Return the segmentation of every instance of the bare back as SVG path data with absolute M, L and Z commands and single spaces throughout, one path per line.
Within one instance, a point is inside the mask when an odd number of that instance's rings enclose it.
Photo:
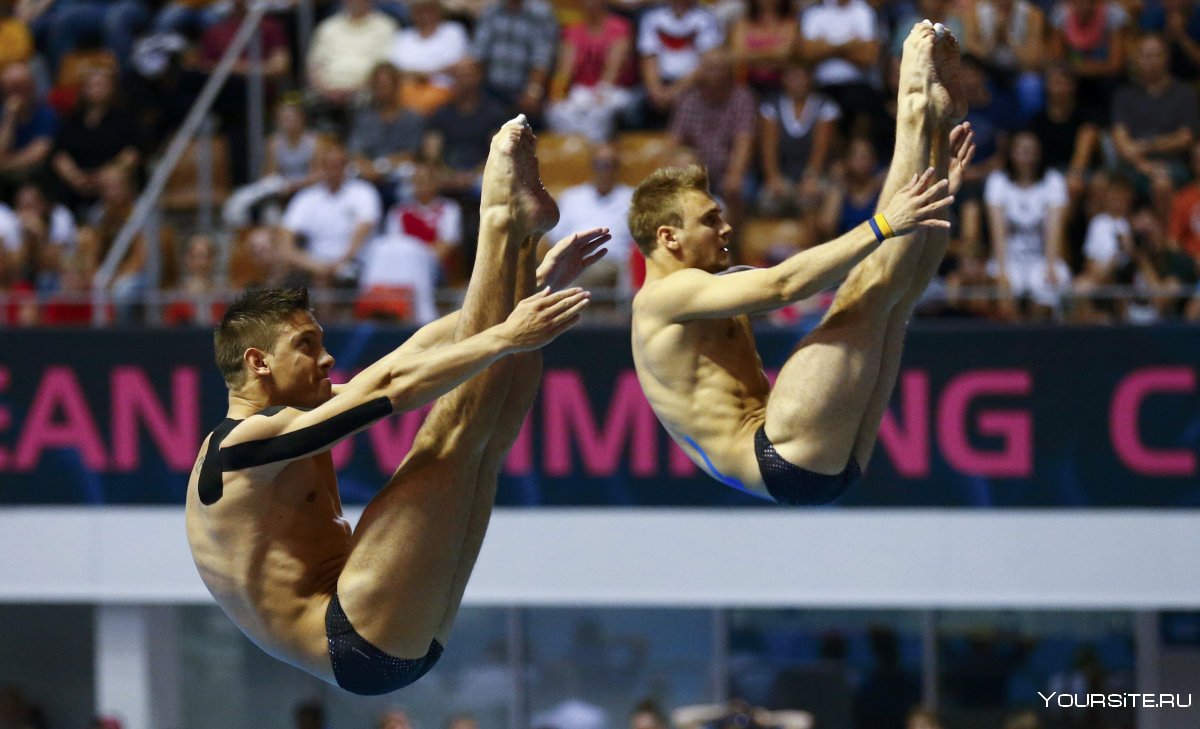
M 763 424 L 770 386 L 758 355 L 748 317 L 742 316 L 674 322 L 656 314 L 662 308 L 645 305 L 667 278 L 648 282 L 633 300 L 632 350 L 639 381 L 659 420 L 673 438 L 700 468 L 724 483 L 736 487 L 734 479 L 744 488 L 766 497 L 753 446 L 753 434 Z
M 351 526 L 342 516 L 331 454 L 327 451 L 301 459 L 222 473 L 223 492 L 213 504 L 201 503 L 199 480 L 209 443 L 206 439 L 190 478 L 186 502 L 186 525 L 190 549 L 202 579 L 222 609 L 252 640 L 270 654 L 333 681 L 324 623 L 324 613 L 351 548 Z M 237 426 L 226 438 L 226 443 L 239 438 Z

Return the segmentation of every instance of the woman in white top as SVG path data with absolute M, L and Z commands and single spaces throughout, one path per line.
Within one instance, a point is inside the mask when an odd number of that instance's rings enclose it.
M 1002 290 L 1001 311 L 1007 318 L 1017 318 L 1017 299 L 1032 300 L 1034 317 L 1045 318 L 1058 306 L 1060 296 L 1070 285 L 1070 271 L 1063 258 L 1066 223 L 1067 190 L 1065 181 L 1060 173 L 1045 166 L 1039 139 L 1030 132 L 1021 132 L 1014 137 L 1005 167 L 990 174 L 985 184 L 984 199 L 987 209 L 993 256 L 987 272 L 996 279 Z

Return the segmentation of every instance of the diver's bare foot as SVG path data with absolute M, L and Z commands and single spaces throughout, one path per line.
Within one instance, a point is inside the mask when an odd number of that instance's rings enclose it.
M 931 113 L 948 130 L 966 117 L 968 107 L 962 87 L 961 74 L 961 55 L 958 39 L 946 28 L 935 41 L 932 54 L 934 73 L 931 99 Z
M 524 118 L 520 116 L 505 123 L 493 137 L 483 172 L 481 186 L 481 210 L 493 207 L 508 207 L 513 204 L 516 169 L 515 152 L 525 132 Z
M 558 206 L 541 182 L 536 154 L 536 140 L 531 130 L 526 125 L 513 153 L 515 165 L 515 183 L 513 188 L 515 205 L 516 221 L 522 232 L 537 237 L 553 228 L 559 220 L 559 211 Z M 517 118 L 524 120 L 523 115 Z
M 907 94 L 919 94 L 927 98 L 934 82 L 933 76 L 934 72 L 933 50 L 936 35 L 932 24 L 917 22 L 904 43 L 900 68 L 899 85 L 901 98 Z

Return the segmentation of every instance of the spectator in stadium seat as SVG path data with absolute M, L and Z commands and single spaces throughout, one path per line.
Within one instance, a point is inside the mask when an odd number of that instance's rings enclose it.
M 745 86 L 735 85 L 732 65 L 727 52 L 717 50 L 706 54 L 696 75 L 696 82 L 679 100 L 672 114 L 669 131 L 674 144 L 695 149 L 724 205 L 725 219 L 735 226 L 740 219 L 743 205 L 743 188 L 753 155 L 757 106 L 753 93 Z
M 759 200 L 760 210 L 767 215 L 777 215 L 792 212 L 808 212 L 819 206 L 823 191 L 822 186 L 836 133 L 836 124 L 841 111 L 831 99 L 813 89 L 811 73 L 806 63 L 797 58 L 787 62 L 783 77 L 783 91 L 760 106 L 759 156 L 764 184 Z
M 319 142 L 318 134 L 309 128 L 307 113 L 299 98 L 286 95 L 275 108 L 275 129 L 268 139 L 266 146 L 266 175 L 280 175 L 286 182 L 285 194 L 289 195 L 316 181 L 315 163 Z
M 298 192 L 289 203 L 282 222 L 284 258 L 317 288 L 336 286 L 343 288 L 355 286 L 359 277 L 363 247 L 373 233 L 381 218 L 381 201 L 375 188 L 367 182 L 348 177 L 346 149 L 336 143 L 331 143 L 320 153 L 318 165 L 321 180 Z M 302 235 L 305 243 L 302 248 L 298 240 Z
M 1148 2 L 1143 5 L 1139 21 L 1140 30 L 1161 34 L 1168 43 L 1170 59 L 1170 72 L 1177 78 L 1190 82 L 1200 79 L 1200 6 L 1193 0 L 1160 0 L 1156 2 Z
M 413 27 L 400 30 L 393 41 L 388 58 L 403 74 L 402 97 L 405 105 L 415 109 L 424 116 L 428 116 L 450 99 L 452 85 L 451 68 L 469 55 L 470 41 L 465 29 L 459 22 L 445 19 L 439 0 L 415 0 L 411 5 Z
M 992 172 L 987 179 L 984 193 L 992 250 L 988 273 L 997 281 L 1002 291 L 1001 314 L 1012 321 L 1023 315 L 1026 301 L 1032 304 L 1029 314 L 1038 319 L 1048 319 L 1059 304 L 1059 296 L 1070 287 L 1070 271 L 1064 259 L 1068 191 L 1064 179 L 1059 171 L 1047 168 L 1039 139 L 1030 132 L 1020 132 L 1015 136 L 1004 168 Z
M 821 240 L 829 240 L 846 232 L 873 216 L 883 184 L 883 180 L 873 146 L 864 138 L 854 138 L 849 143 L 845 157 L 834 176 L 831 184 L 827 186 L 821 209 L 820 222 Z
M 749 0 L 746 15 L 735 23 L 730 33 L 730 50 L 739 75 L 760 95 L 781 92 L 785 67 L 796 51 L 798 27 L 791 16 L 788 3 L 781 0 Z
M 1141 306 L 1142 322 L 1149 321 L 1177 319 L 1182 313 L 1188 297 L 1195 288 L 1200 274 L 1196 260 L 1181 250 L 1169 236 L 1157 216 L 1147 207 L 1136 212 L 1131 220 L 1131 227 L 1135 240 L 1133 252 L 1135 284 L 1152 292 L 1149 300 Z
M 1124 70 L 1125 60 L 1125 29 L 1128 22 L 1128 15 L 1122 6 L 1113 0 L 1063 0 L 1055 8 L 1051 16 L 1050 57 L 1067 63 L 1080 81 L 1080 98 L 1088 106 L 1088 111 L 1104 119 L 1109 112 L 1112 95 Z
M 0 111 L 0 179 L 11 183 L 25 180 L 41 171 L 52 150 L 58 127 L 58 120 L 52 108 L 39 97 L 31 69 L 27 63 L 14 63 L 0 71 L 0 89 L 3 99 L 3 107 Z
M 217 300 L 216 266 L 219 255 L 215 241 L 207 234 L 194 234 L 185 243 L 181 258 L 181 276 L 163 313 L 163 323 L 169 326 L 191 324 L 211 326 L 219 322 L 225 308 L 223 302 Z
M 1003 168 L 1007 159 L 1011 133 L 1020 127 L 1015 101 L 990 81 L 983 63 L 969 54 L 962 57 L 961 75 L 964 94 L 970 104 L 966 120 L 971 123 L 977 151 L 973 163 L 964 173 L 964 183 L 956 197 L 955 205 L 960 215 L 960 236 L 967 251 L 981 252 L 985 238 L 986 217 L 982 201 L 984 180 L 994 171 Z
M 17 190 L 12 211 L 0 204 L 0 236 L 18 281 L 28 284 L 29 290 L 48 295 L 61 290 L 63 268 L 67 259 L 76 250 L 78 233 L 74 218 L 62 204 L 52 204 L 44 189 L 36 183 L 26 183 Z
M 282 239 L 287 235 L 281 228 L 264 225 L 243 230 L 235 239 L 229 266 L 229 278 L 232 289 L 239 290 L 254 288 L 271 288 L 290 287 L 304 282 L 293 270 L 284 255 L 284 244 Z
M 453 68 L 454 92 L 452 101 L 437 111 L 429 121 L 422 147 L 425 159 L 441 161 L 445 168 L 442 172 L 442 189 L 457 191 L 477 190 L 479 178 L 488 153 L 491 136 L 508 118 L 503 105 L 482 92 L 482 69 L 473 59 L 465 59 Z
M 137 146 L 141 137 L 136 117 L 122 105 L 117 97 L 117 79 L 114 71 L 106 68 L 95 68 L 87 73 L 74 111 L 63 122 L 59 128 L 51 164 L 59 182 L 62 198 L 70 207 L 78 209 L 97 200 L 99 171 L 106 166 L 115 165 L 134 171 L 140 166 L 141 154 Z
M 1169 73 L 1166 44 L 1160 36 L 1146 35 L 1138 42 L 1134 61 L 1136 82 L 1121 87 L 1114 98 L 1112 114 L 1114 143 L 1124 174 L 1130 175 L 1139 193 L 1149 193 L 1156 209 L 1165 218 L 1169 209 L 1173 189 L 1190 178 L 1189 153 L 1200 118 L 1197 109 L 1197 94 L 1193 88 L 1173 78 Z
M 1100 146 L 1100 128 L 1084 111 L 1078 102 L 1076 78 L 1068 66 L 1056 63 L 1049 66 L 1045 73 L 1046 102 L 1044 108 L 1031 119 L 1029 128 L 1042 143 L 1043 153 L 1047 166 L 1064 173 L 1073 206 L 1077 204 L 1095 163 Z
M 388 57 L 398 29 L 396 22 L 389 16 L 375 9 L 371 0 L 343 0 L 342 10 L 319 23 L 316 27 L 306 61 L 309 86 L 323 102 L 337 108 L 346 108 L 366 83 L 373 68 Z
M 632 53 L 632 25 L 628 20 L 608 10 L 605 0 L 582 0 L 582 19 L 563 29 L 557 67 L 551 85 L 551 103 L 547 111 L 547 121 L 554 132 L 582 134 L 595 144 L 612 139 L 618 114 L 632 104 L 636 96 L 631 88 L 636 79 Z
M 132 56 L 133 43 L 138 33 L 146 27 L 150 19 L 150 14 L 145 3 L 140 0 L 58 0 L 46 10 L 35 27 L 40 42 L 44 39 L 47 56 L 52 68 L 57 69 L 68 52 L 75 50 L 81 38 L 101 37 L 104 46 L 113 53 L 123 68 L 128 64 Z
M 440 264 L 440 273 L 437 277 L 438 285 L 457 280 L 460 275 L 460 248 L 462 240 L 462 209 L 456 201 L 437 195 L 436 169 L 428 163 L 418 163 L 413 170 L 410 195 L 389 208 L 384 223 L 384 231 L 386 235 L 407 237 L 428 248 Z
M 483 67 L 486 90 L 513 111 L 521 111 L 534 120 L 540 117 L 545 99 L 546 85 L 553 67 L 558 41 L 559 27 L 552 8 L 545 0 L 498 0 L 480 16 L 475 32 L 472 55 Z
M 881 103 L 880 95 L 872 85 L 871 77 L 879 58 L 880 45 L 876 12 L 865 0 L 823 0 L 803 10 L 800 16 L 800 53 L 814 68 L 813 76 L 816 86 L 836 101 L 843 112 L 842 131 L 849 132 L 860 117 L 876 114 Z
M 589 268 L 577 281 L 577 285 L 590 289 L 605 288 L 616 290 L 626 296 L 631 290 L 629 279 L 629 263 L 634 247 L 632 236 L 628 229 L 627 216 L 633 193 L 633 188 L 619 182 L 620 159 L 616 147 L 610 144 L 594 147 L 591 160 L 592 174 L 590 181 L 566 189 L 558 197 L 560 216 L 559 223 L 545 235 L 551 243 L 575 232 L 599 227 L 608 229 L 612 238 L 606 245 L 607 255 Z
M 386 202 L 396 200 L 395 187 L 404 175 L 405 166 L 411 164 L 419 151 L 425 123 L 419 114 L 402 106 L 400 100 L 400 72 L 385 60 L 372 70 L 367 82 L 368 98 L 367 103 L 355 110 L 347 147 L 357 169 L 359 177 L 375 185 Z
M 422 221 L 410 217 L 406 222 L 411 233 L 402 228 L 389 226 L 389 231 L 373 240 L 365 251 L 363 271 L 359 281 L 359 292 L 354 309 L 356 318 L 400 321 L 423 325 L 437 319 L 436 300 L 436 284 L 441 268 L 437 253 L 438 244 L 447 245 L 437 240 L 438 232 L 422 230 Z M 417 235 L 433 237 L 428 242 Z
M 642 81 L 647 93 L 646 122 L 649 126 L 660 128 L 665 125 L 673 108 L 681 97 L 692 85 L 704 54 L 723 45 L 724 36 L 716 18 L 710 11 L 697 5 L 696 0 L 672 0 L 646 11 L 639 20 L 637 48 L 640 59 Z
M 206 28 L 200 40 L 198 61 L 200 70 L 207 74 L 212 72 L 231 44 L 248 10 L 248 0 L 233 0 L 228 14 Z M 288 38 L 284 27 L 277 19 L 267 15 L 262 20 L 257 31 L 261 44 L 262 72 L 268 83 L 279 82 L 291 72 L 291 65 Z M 246 49 L 235 64 L 227 86 L 235 80 L 244 80 L 250 70 L 249 61 L 249 49 Z M 246 98 L 245 85 L 238 85 L 237 89 L 241 95 L 238 99 L 244 106 Z
M 14 197 L 14 213 L 28 236 L 31 232 L 43 237 L 51 244 L 72 250 L 77 244 L 78 233 L 75 216 L 66 206 L 50 195 L 45 186 L 35 182 L 28 182 L 18 188 Z
M 1022 117 L 1027 119 L 1040 110 L 1043 102 L 1042 74 L 1045 58 L 1044 40 L 1046 20 L 1042 11 L 1031 0 L 977 0 L 972 11 L 967 14 L 964 44 L 965 51 L 985 60 L 1003 79 L 1005 83 L 1014 93 L 1020 107 Z
M 1108 300 L 1093 303 L 1090 299 L 1099 287 L 1133 283 L 1133 262 L 1134 240 L 1129 218 L 1133 208 L 1134 190 L 1132 183 L 1125 177 L 1115 173 L 1109 175 L 1105 185 L 1103 211 L 1093 216 L 1089 224 L 1084 250 L 1085 259 L 1084 268 L 1075 280 L 1074 289 L 1076 298 L 1074 316 L 1083 321 L 1107 321 L 1118 308 Z
M 321 141 L 317 133 L 309 129 L 307 115 L 298 93 L 290 92 L 276 106 L 274 116 L 274 130 L 266 140 L 266 158 L 263 178 L 234 190 L 223 206 L 222 219 L 228 226 L 236 228 L 248 225 L 253 219 L 277 222 L 282 214 L 281 206 L 297 191 L 316 182 L 319 177 L 314 165 Z
M 247 145 L 246 119 L 247 77 L 251 70 L 248 47 L 234 65 L 214 104 L 214 110 L 220 118 L 230 148 L 232 180 L 235 185 L 245 185 L 251 178 L 249 165 L 250 157 Z M 233 0 L 231 11 L 225 18 L 212 25 L 204 32 L 195 62 L 195 69 L 200 74 L 190 77 L 196 94 L 201 85 L 213 71 L 231 44 L 247 12 L 248 0 Z M 261 46 L 262 72 L 267 85 L 268 103 L 274 87 L 290 73 L 291 63 L 288 41 L 283 25 L 275 18 L 264 16 L 257 30 Z
M 129 170 L 116 166 L 110 166 L 100 170 L 98 200 L 79 232 L 79 245 L 88 266 L 89 275 L 94 275 L 106 258 L 121 229 L 131 215 L 136 196 L 133 176 Z M 115 304 L 118 324 L 130 324 L 140 322 L 143 311 L 143 298 L 153 283 L 147 268 L 147 246 L 144 233 L 135 238 L 118 265 L 113 278 L 109 284 L 109 292 Z M 159 230 L 160 262 L 159 278 L 163 283 L 173 281 L 174 257 L 165 254 L 170 250 L 171 231 L 163 225 Z

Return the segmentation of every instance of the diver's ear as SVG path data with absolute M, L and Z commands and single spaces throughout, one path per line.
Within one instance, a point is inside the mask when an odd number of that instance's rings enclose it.
M 255 347 L 251 347 L 246 349 L 243 355 L 243 359 L 252 374 L 263 376 L 269 375 L 271 371 L 270 365 L 266 362 L 267 353 Z
M 659 245 L 674 252 L 678 252 L 680 248 L 678 236 L 679 230 L 672 226 L 663 225 L 658 227 L 656 231 L 657 241 Z

